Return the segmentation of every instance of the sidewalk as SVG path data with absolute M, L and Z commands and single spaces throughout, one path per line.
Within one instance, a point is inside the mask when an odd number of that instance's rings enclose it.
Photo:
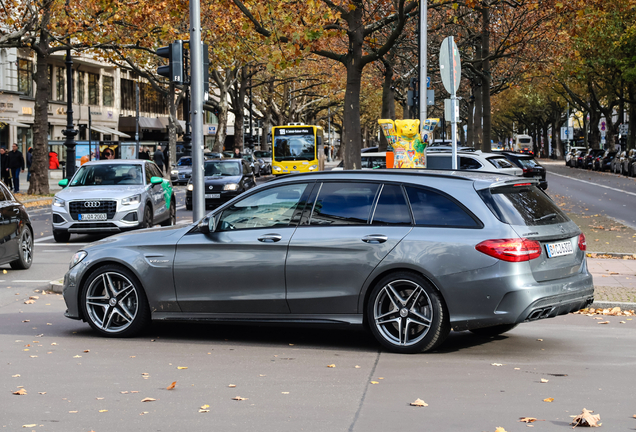
M 594 278 L 595 294 L 595 303 L 598 307 L 602 303 L 603 307 L 609 307 L 609 305 L 618 306 L 622 308 L 636 309 L 636 259 L 621 259 L 591 258 L 587 257 L 588 267 Z M 618 303 L 627 303 L 625 306 Z

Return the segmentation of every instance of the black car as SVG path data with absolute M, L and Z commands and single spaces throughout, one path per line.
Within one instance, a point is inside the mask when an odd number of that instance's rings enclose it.
M 507 158 L 510 162 L 523 169 L 523 177 L 537 178 L 540 182 L 539 187 L 545 191 L 548 187 L 546 176 L 546 169 L 536 161 L 532 155 L 522 153 L 508 152 L 504 151 L 499 153 Z
M 242 159 L 206 160 L 204 164 L 205 200 L 206 206 L 216 206 L 224 203 L 235 197 L 243 192 L 256 186 L 255 176 L 249 163 Z M 191 180 L 186 188 L 186 210 L 192 210 L 192 197 L 193 185 Z
M 593 169 L 594 164 L 594 160 L 598 157 L 604 154 L 605 150 L 603 149 L 590 149 L 587 153 L 584 158 L 583 164 L 583 168 L 588 169 Z
M 617 152 L 615 151 L 606 150 L 604 154 L 596 158 L 593 169 L 600 171 L 611 170 L 612 162 L 616 156 Z
M 192 174 L 192 156 L 183 156 L 177 161 L 176 166 L 173 167 L 171 171 L 171 179 L 174 184 L 185 184 L 189 181 Z
M 0 183 L 0 264 L 10 264 L 11 268 L 16 269 L 27 269 L 31 267 L 34 249 L 33 230 L 30 219 L 24 205 L 17 200 L 4 184 Z

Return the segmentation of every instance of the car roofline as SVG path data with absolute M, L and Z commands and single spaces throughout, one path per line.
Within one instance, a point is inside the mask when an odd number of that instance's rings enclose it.
M 467 174 L 474 173 L 483 176 L 502 176 L 520 178 L 518 176 L 501 172 L 491 172 L 480 170 L 464 170 L 442 169 L 428 170 L 420 168 L 394 168 L 392 169 L 355 170 L 322 171 L 306 173 L 287 174 L 275 177 L 272 181 L 293 178 L 301 178 L 311 176 L 329 177 L 338 175 L 355 173 L 361 176 L 365 176 L 377 174 L 396 176 L 402 176 L 406 175 L 415 176 L 453 179 L 473 182 L 483 180 L 482 178 L 478 178 L 460 175 L 455 175 L 450 173 L 463 174 Z

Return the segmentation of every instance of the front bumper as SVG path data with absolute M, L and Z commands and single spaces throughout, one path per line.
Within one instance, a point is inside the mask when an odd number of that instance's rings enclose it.
M 143 211 L 144 207 L 141 203 L 123 206 L 117 201 L 117 209 L 114 216 L 104 221 L 83 221 L 74 219 L 68 209 L 69 204 L 68 201 L 64 207 L 52 206 L 52 227 L 54 231 L 78 234 L 105 233 L 116 233 L 134 229 L 141 227 L 143 223 Z

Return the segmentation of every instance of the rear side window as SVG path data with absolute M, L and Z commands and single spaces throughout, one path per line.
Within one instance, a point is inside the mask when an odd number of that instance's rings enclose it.
M 511 168 L 515 167 L 505 158 L 493 157 L 487 159 L 492 165 L 499 169 L 506 168 Z
M 532 168 L 539 167 L 540 165 L 536 160 L 529 158 L 519 158 L 518 161 L 521 166 L 522 167 L 528 169 L 528 168 Z
M 323 183 L 318 194 L 310 220 L 309 225 L 348 225 L 367 224 L 369 220 L 372 206 L 376 196 L 379 186 L 378 184 L 370 183 Z
M 383 186 L 373 217 L 372 225 L 390 225 L 411 224 L 411 218 L 409 208 L 402 190 L 400 186 L 387 184 Z
M 547 225 L 567 222 L 570 220 L 545 193 L 532 184 L 531 186 L 513 187 L 504 187 L 491 190 L 485 190 L 479 191 L 480 196 L 495 215 L 500 220 L 511 225 L 521 225 L 532 226 Z
M 472 158 L 468 157 L 460 157 L 460 164 L 459 168 L 462 170 L 477 170 L 481 168 L 482 168 L 482 166 L 480 162 Z
M 465 228 L 480 228 L 481 224 L 476 220 L 464 209 L 457 203 L 448 197 L 437 192 L 427 189 L 411 187 L 406 187 L 408 197 L 416 224 L 420 226 L 452 227 Z

